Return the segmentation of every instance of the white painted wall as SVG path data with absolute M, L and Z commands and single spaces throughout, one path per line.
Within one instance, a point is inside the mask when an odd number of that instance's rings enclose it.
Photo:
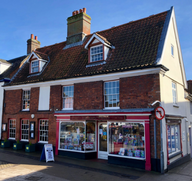
M 50 86 L 46 87 L 40 87 L 39 97 L 39 101 L 38 110 L 49 110 L 50 95 Z
M 11 66 L 11 64 L 7 64 L 0 62 L 0 74 L 1 74 Z
M 171 17 L 170 25 L 169 23 L 169 25 L 164 47 L 160 63 L 167 67 L 169 71 L 160 74 L 160 84 L 161 100 L 162 106 L 165 110 L 165 114 L 170 115 L 174 115 L 186 117 L 186 118 L 181 119 L 181 138 L 182 148 L 183 154 L 184 156 L 190 153 L 188 138 L 188 130 L 189 125 L 188 116 L 188 101 L 185 97 L 185 93 L 184 89 L 186 88 L 186 84 L 185 71 L 183 67 L 183 62 L 181 53 L 180 46 L 177 29 L 176 24 L 174 10 Z M 164 163 L 164 169 L 168 168 L 167 167 L 167 148 L 166 123 L 164 118 L 163 121 L 163 141 Z M 177 103 L 175 106 L 173 103 L 172 86 L 172 82 L 176 82 L 177 96 Z M 171 55 L 171 45 L 175 46 L 174 47 L 174 56 Z M 177 156 L 170 160 L 170 162 L 172 162 L 179 158 L 181 156 Z

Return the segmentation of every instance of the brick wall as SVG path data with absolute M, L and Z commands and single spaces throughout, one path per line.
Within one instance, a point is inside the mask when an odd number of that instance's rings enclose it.
M 56 129 L 56 118 L 54 117 L 53 110 L 51 111 L 38 111 L 39 93 L 39 88 L 31 88 L 30 110 L 31 111 L 22 111 L 22 90 L 11 90 L 5 91 L 5 100 L 4 98 L 5 108 L 3 114 L 3 123 L 7 123 L 8 127 L 9 119 L 16 119 L 16 140 L 21 139 L 20 131 L 21 125 L 21 120 L 24 119 L 28 119 L 30 123 L 31 122 L 35 122 L 35 139 L 30 139 L 29 137 L 29 142 L 36 143 L 39 141 L 38 134 L 39 126 L 39 120 L 42 119 L 48 119 L 49 121 L 49 131 L 48 135 L 49 143 L 54 145 L 55 147 Z M 53 100 L 50 104 L 50 106 L 56 107 L 57 105 L 58 95 L 56 94 L 58 90 L 58 86 L 53 86 L 51 87 L 52 99 Z M 9 137 L 8 132 L 3 132 L 2 137 L 4 139 Z M 32 120 L 31 115 L 32 114 L 36 115 L 35 116 Z M 58 102 L 59 108 L 61 103 L 59 103 Z M 55 90 L 55 95 L 54 93 Z
M 5 105 L 4 109 L 4 113 L 9 114 L 16 114 L 21 111 L 22 106 L 21 102 L 22 98 L 22 91 L 21 89 L 18 90 L 11 91 L 13 90 L 11 90 L 5 91 L 4 107 Z
M 151 74 L 149 75 L 145 75 L 132 77 L 122 78 L 120 80 L 120 105 L 121 109 L 138 108 L 145 108 L 149 107 L 151 103 L 152 103 L 156 100 L 160 100 L 160 93 L 159 78 L 159 74 Z
M 50 99 L 51 97 L 50 102 L 50 109 L 54 110 L 58 109 L 61 110 L 62 108 L 62 87 L 61 85 L 57 85 L 55 86 L 51 86 L 50 89 Z
M 77 110 L 84 110 L 99 109 L 103 109 L 103 81 L 99 81 L 95 82 L 92 82 L 75 84 L 74 87 L 74 109 Z

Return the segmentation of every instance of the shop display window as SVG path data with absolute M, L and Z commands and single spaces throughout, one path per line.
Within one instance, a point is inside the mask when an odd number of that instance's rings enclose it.
M 109 123 L 109 154 L 127 157 L 131 157 L 143 159 L 145 158 L 145 140 L 144 127 L 144 123 L 135 123 L 117 122 L 119 123 L 114 122 L 113 123 Z
M 91 151 L 95 150 L 95 123 L 93 122 L 61 122 L 60 125 L 60 149 L 70 150 L 77 151 Z
M 168 141 L 167 139 L 168 143 L 168 153 L 170 154 L 174 153 L 178 151 L 180 151 L 180 138 L 179 125 L 177 124 L 175 125 L 167 125 L 167 131 Z

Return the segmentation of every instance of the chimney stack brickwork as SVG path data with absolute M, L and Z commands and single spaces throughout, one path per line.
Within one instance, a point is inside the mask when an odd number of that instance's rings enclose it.
M 34 40 L 34 36 L 35 35 L 31 34 L 31 38 L 27 40 L 27 54 L 29 54 L 33 51 L 38 48 L 40 48 L 40 41 L 39 43 L 38 39 L 36 35 Z
M 70 44 L 82 41 L 86 35 L 90 34 L 90 31 L 91 17 L 86 14 L 86 8 L 82 8 L 84 9 L 77 10 L 72 12 L 72 16 L 67 19 L 68 25 L 67 40 L 67 44 Z

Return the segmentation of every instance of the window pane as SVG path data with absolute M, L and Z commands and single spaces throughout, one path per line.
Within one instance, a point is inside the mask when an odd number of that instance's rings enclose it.
M 39 123 L 40 124 L 39 129 L 39 141 L 48 141 L 48 120 L 40 120 Z
M 119 87 L 119 81 L 111 81 L 113 82 L 108 82 L 104 84 L 105 86 L 105 101 L 107 100 L 108 102 L 108 104 L 105 103 L 105 107 L 119 107 L 119 90 L 118 85 Z
M 67 86 L 63 88 L 63 108 L 73 108 L 73 102 L 74 90 L 74 86 Z
M 85 137 L 85 124 L 82 122 L 62 122 L 60 125 L 60 149 L 68 149 L 73 150 L 84 151 L 84 148 L 86 148 Z M 93 127 L 92 129 L 94 130 Z
M 145 139 L 144 128 L 144 124 L 140 123 L 123 123 L 117 122 L 119 123 L 109 123 L 109 154 L 111 154 L 121 156 L 132 157 L 145 158 Z

